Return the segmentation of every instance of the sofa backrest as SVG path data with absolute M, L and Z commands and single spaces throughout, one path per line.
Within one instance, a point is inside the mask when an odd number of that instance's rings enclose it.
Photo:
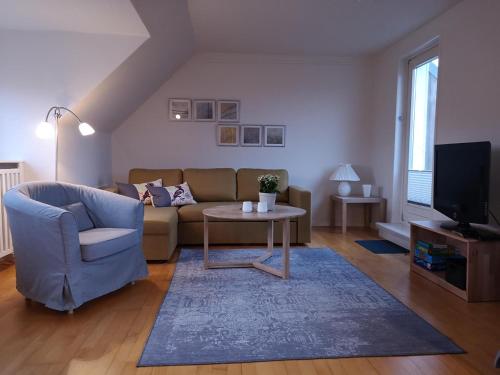
M 281 169 L 255 169 L 243 168 L 238 170 L 237 175 L 237 201 L 243 201 L 247 200 L 255 202 L 259 200 L 259 184 L 257 180 L 258 176 L 268 174 L 278 175 L 280 177 L 279 190 L 280 191 L 276 199 L 279 202 L 289 202 L 288 189 L 288 174 L 287 170 Z
M 185 169 L 183 173 L 184 179 L 188 184 L 195 200 L 200 202 L 221 201 L 236 201 L 236 173 L 234 169 L 228 168 L 211 168 L 209 169 Z
M 140 169 L 136 168 L 129 171 L 129 183 L 134 184 L 143 183 L 155 180 L 161 178 L 162 180 L 163 186 L 169 186 L 181 184 L 183 181 L 182 169 Z

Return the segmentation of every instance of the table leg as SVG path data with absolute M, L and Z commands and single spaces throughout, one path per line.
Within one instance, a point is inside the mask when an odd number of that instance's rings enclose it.
M 331 212 L 330 225 L 332 229 L 335 229 L 336 224 L 336 220 L 335 220 L 337 204 L 333 198 L 330 199 L 331 205 Z
M 382 198 L 379 204 L 379 215 L 378 220 L 381 222 L 386 222 L 386 200 Z
M 289 262 L 290 240 L 290 219 L 286 218 L 288 219 L 283 220 L 283 277 L 284 279 L 288 279 L 289 275 Z
M 267 238 L 268 252 L 272 253 L 273 249 L 274 237 L 274 222 L 275 221 L 272 220 L 268 221 L 267 234 Z
M 364 204 L 364 226 L 366 227 L 370 227 L 372 215 L 371 214 L 371 204 Z
M 209 248 L 208 242 L 209 238 L 208 225 L 208 217 L 204 215 L 204 268 L 207 269 L 208 267 L 208 246 Z
M 253 263 L 259 263 L 263 262 L 271 257 L 273 253 L 274 239 L 274 224 L 273 220 L 269 220 L 267 224 L 267 253 L 256 259 L 257 260 Z
M 344 202 L 342 202 L 342 233 L 345 234 L 347 230 L 347 204 Z

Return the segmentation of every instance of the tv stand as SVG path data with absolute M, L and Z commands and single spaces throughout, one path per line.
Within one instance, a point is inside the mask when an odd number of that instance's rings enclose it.
M 443 221 L 416 221 L 411 223 L 410 252 L 410 270 L 442 287 L 469 302 L 492 301 L 500 301 L 500 240 L 483 241 L 476 239 L 466 238 L 442 227 Z M 463 290 L 446 281 L 444 272 L 429 271 L 414 263 L 415 248 L 417 240 L 421 240 L 433 243 L 446 244 L 452 247 L 462 256 L 467 258 L 466 267 L 466 289 Z
M 478 238 L 478 235 L 475 229 L 467 222 L 443 222 L 445 223 L 441 223 L 440 227 L 447 230 L 451 231 L 465 238 Z
M 462 237 L 466 238 L 475 239 L 483 241 L 500 241 L 500 234 L 495 232 L 480 228 L 474 227 L 468 222 L 441 222 L 440 227 L 444 229 L 452 232 Z

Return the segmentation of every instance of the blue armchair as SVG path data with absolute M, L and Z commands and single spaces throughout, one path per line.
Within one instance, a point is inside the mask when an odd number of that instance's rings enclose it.
M 35 182 L 22 184 L 8 191 L 4 196 L 4 201 L 12 234 L 16 268 L 16 289 L 27 298 L 39 302 L 52 309 L 71 312 L 85 302 L 111 292 L 148 275 L 147 267 L 142 250 L 143 214 L 143 204 L 135 200 L 105 191 L 88 187 L 62 183 Z

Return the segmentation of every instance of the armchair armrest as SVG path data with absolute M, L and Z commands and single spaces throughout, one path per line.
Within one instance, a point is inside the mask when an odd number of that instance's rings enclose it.
M 297 223 L 297 243 L 306 243 L 311 241 L 311 192 L 301 188 L 297 186 L 289 186 L 289 202 L 292 206 L 302 208 L 306 210 L 306 215 L 299 217 Z
M 44 265 L 50 266 L 54 272 L 67 273 L 73 266 L 81 261 L 80 248 L 77 223 L 73 215 L 66 210 L 33 200 L 16 190 L 10 190 L 4 195 L 4 200 L 14 241 L 14 249 L 17 263 L 27 265 L 19 269 L 28 270 L 32 273 L 44 269 Z
M 118 194 L 118 187 L 116 185 L 112 185 L 110 186 L 106 186 L 99 188 L 102 190 Z
M 142 238 L 144 211 L 143 203 L 138 200 L 133 199 L 107 191 L 88 187 L 79 187 L 80 191 L 80 198 L 90 212 L 92 218 L 97 227 L 124 228 L 137 229 Z

